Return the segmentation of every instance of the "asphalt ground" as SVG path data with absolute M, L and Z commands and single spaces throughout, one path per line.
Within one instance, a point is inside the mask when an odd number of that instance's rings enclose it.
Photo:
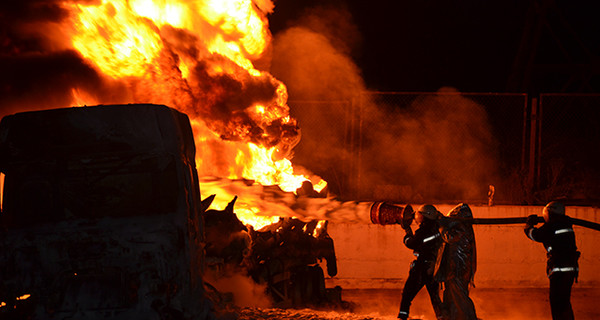
M 401 295 L 401 289 L 362 289 L 360 290 L 342 290 L 342 299 L 350 305 L 352 309 L 344 310 L 317 310 L 308 308 L 302 309 L 252 308 L 244 308 L 230 319 L 247 320 L 276 319 L 281 320 L 390 320 L 396 319 Z M 505 320 L 544 320 L 551 319 L 547 288 L 503 288 L 499 289 L 481 288 L 472 288 L 471 297 L 475 304 L 478 318 L 484 320 L 500 319 Z M 575 319 L 582 320 L 600 319 L 600 288 L 581 288 L 574 286 L 571 301 L 574 309 Z M 410 317 L 411 319 L 434 320 L 435 318 L 426 290 L 422 289 L 413 301 Z
M 544 320 L 551 319 L 550 307 L 548 299 L 548 287 L 543 288 L 502 288 L 498 289 L 482 288 L 472 288 L 469 294 L 475 305 L 478 318 L 485 320 L 499 319 L 506 320 Z M 397 316 L 401 297 L 401 289 L 365 289 L 363 290 L 342 290 L 342 299 L 355 305 L 353 313 L 365 315 L 377 319 L 392 319 Z M 600 319 L 600 288 L 581 288 L 574 284 L 572 291 L 571 301 L 576 319 Z M 426 290 L 424 287 L 413 301 L 410 312 L 410 318 L 430 320 L 436 319 Z

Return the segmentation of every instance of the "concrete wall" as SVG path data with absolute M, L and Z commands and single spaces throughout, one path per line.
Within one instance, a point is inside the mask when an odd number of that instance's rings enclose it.
M 398 225 L 348 224 L 329 223 L 328 232 L 334 240 L 338 266 L 338 273 L 335 277 L 326 279 L 327 286 L 332 287 L 336 285 L 349 289 L 360 288 L 401 288 L 408 274 L 409 264 L 414 258 L 411 251 L 403 245 L 404 230 Z M 534 287 L 547 286 L 548 282 L 545 273 L 546 258 L 544 249 L 541 243 L 534 242 L 527 238 L 523 231 L 524 224 L 512 225 L 475 225 L 478 265 L 475 277 L 475 286 L 484 288 Z M 600 287 L 600 231 L 574 226 L 578 248 L 581 252 L 579 282 L 576 286 L 587 287 Z M 543 206 L 471 206 L 474 216 L 480 218 L 525 217 L 531 214 L 541 215 Z M 600 209 L 585 207 L 566 207 L 568 216 L 600 223 Z M 442 212 L 447 214 L 455 205 L 435 205 Z

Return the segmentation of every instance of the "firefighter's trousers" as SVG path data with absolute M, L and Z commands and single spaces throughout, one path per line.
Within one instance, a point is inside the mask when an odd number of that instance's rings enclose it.
M 442 304 L 439 289 L 439 283 L 434 280 L 431 263 L 423 261 L 416 260 L 411 264 L 411 268 L 403 289 L 399 315 L 397 316 L 401 319 L 407 319 L 408 317 L 410 306 L 414 298 L 423 287 L 424 286 L 427 288 L 434 311 L 438 319 L 442 314 Z
M 575 272 L 554 272 L 550 276 L 549 298 L 553 320 L 571 320 L 575 318 L 570 300 L 572 286 L 576 275 Z

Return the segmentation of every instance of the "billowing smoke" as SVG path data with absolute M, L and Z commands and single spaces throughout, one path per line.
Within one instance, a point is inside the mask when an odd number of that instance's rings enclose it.
M 446 199 L 482 198 L 495 174 L 495 143 L 487 128 L 486 115 L 481 106 L 459 95 L 417 98 L 408 108 L 396 109 L 362 99 L 358 94 L 366 90 L 360 71 L 351 58 L 360 46 L 360 33 L 353 24 L 349 13 L 339 8 L 320 8 L 309 11 L 286 31 L 277 34 L 272 46 L 270 69 L 275 78 L 268 73 L 252 74 L 229 58 L 210 51 L 204 40 L 221 31 L 207 22 L 198 21 L 198 33 L 167 25 L 159 26 L 144 20 L 159 35 L 161 49 L 157 59 L 147 66 L 144 77 L 110 77 L 75 49 L 69 39 L 74 17 L 69 5 L 76 3 L 98 6 L 101 2 L 85 1 L 30 0 L 0 4 L 0 67 L 3 71 L 0 81 L 0 111 L 2 115 L 18 111 L 62 107 L 89 101 L 101 104 L 118 103 L 159 103 L 175 107 L 204 122 L 222 140 L 250 142 L 269 147 L 277 146 L 281 156 L 287 156 L 300 139 L 299 128 L 305 133 L 302 141 L 294 150 L 294 165 L 301 165 L 327 179 L 333 192 L 369 198 L 391 185 L 405 201 L 429 199 L 434 195 Z M 209 164 L 199 164 L 200 168 L 211 168 L 210 174 L 228 176 L 231 165 L 216 153 L 202 156 Z M 280 118 L 266 120 L 247 111 L 257 104 L 263 105 Z M 287 108 L 283 83 L 288 87 L 292 101 L 326 101 L 316 108 L 297 103 Z M 270 1 L 254 2 L 264 16 L 274 8 Z M 183 76 L 180 61 L 190 66 L 187 76 Z M 256 55 L 256 63 L 268 65 L 264 57 Z M 215 64 L 229 72 L 214 72 Z M 283 121 L 289 112 L 293 121 Z M 214 150 L 227 147 L 219 144 Z
M 120 101 L 121 97 L 126 95 L 126 89 L 124 85 L 106 83 L 93 67 L 85 63 L 77 53 L 71 50 L 65 50 L 56 52 L 42 53 L 29 52 L 22 55 L 4 55 L 0 57 L 0 69 L 3 70 L 0 79 L 0 112 L 2 116 L 20 111 L 36 110 L 70 106 L 73 98 L 73 90 L 80 88 L 94 94 L 103 96 L 110 101 Z
M 158 25 L 145 18 L 136 18 L 158 34 L 160 50 L 157 57 L 147 65 L 143 76 L 115 77 L 106 73 L 76 50 L 70 40 L 77 17 L 75 4 L 83 4 L 87 6 L 106 6 L 105 12 L 116 9 L 98 1 L 25 0 L 0 3 L 0 66 L 2 73 L 0 80 L 0 112 L 2 116 L 19 111 L 64 107 L 80 104 L 143 103 L 165 104 L 187 113 L 192 118 L 202 119 L 221 139 L 237 141 L 251 142 L 268 147 L 276 146 L 283 157 L 299 140 L 299 130 L 294 121 L 283 121 L 289 112 L 286 102 L 285 87 L 268 73 L 255 74 L 225 56 L 213 52 L 208 48 L 205 39 L 223 36 L 232 41 L 240 35 L 234 33 L 222 35 L 222 30 L 195 16 L 197 29 L 189 30 L 168 25 Z M 267 119 L 252 116 L 247 109 L 258 104 L 263 105 L 269 112 L 281 116 Z M 264 16 L 273 9 L 272 1 L 264 0 L 254 4 L 253 10 Z M 96 38 L 106 37 L 106 43 L 112 42 L 101 30 L 108 30 L 114 22 L 107 22 L 98 19 L 99 34 Z M 183 60 L 189 68 L 185 77 L 180 67 Z M 260 54 L 245 53 L 250 58 L 260 58 Z M 226 71 L 215 73 L 215 66 Z
M 255 307 L 264 308 L 269 307 L 273 304 L 271 300 L 265 293 L 266 285 L 258 284 L 249 277 L 241 273 L 228 271 L 223 274 L 219 274 L 213 270 L 209 269 L 204 276 L 205 276 L 205 281 L 208 281 L 219 292 L 228 292 L 232 294 L 236 305 L 240 307 Z M 210 293 L 210 288 L 208 290 Z
M 58 1 L 29 0 L 31 1 L 5 1 L 0 4 L 0 68 L 2 72 L 0 78 L 0 116 L 19 111 L 43 109 L 70 106 L 74 88 L 81 88 L 105 96 L 110 100 L 120 100 L 125 93 L 125 88 L 121 85 L 109 83 L 99 75 L 92 65 L 83 60 L 79 54 L 68 47 L 61 24 L 68 16 L 68 12 L 61 7 Z
M 358 195 L 362 198 L 386 197 L 390 200 L 419 202 L 424 201 L 485 199 L 490 181 L 496 181 L 495 141 L 489 130 L 489 122 L 482 106 L 462 96 L 453 88 L 440 88 L 440 96 L 426 95 L 416 98 L 402 109 L 376 102 L 361 94 L 368 90 L 363 81 L 360 70 L 350 57 L 360 43 L 360 38 L 348 12 L 338 8 L 318 8 L 309 11 L 287 29 L 275 35 L 273 50 L 272 73 L 287 85 L 290 96 L 291 113 L 298 120 L 303 132 L 303 138 L 296 148 L 294 162 L 307 167 L 327 180 L 334 191 L 338 180 L 344 181 L 345 190 L 337 190 L 349 195 Z M 351 170 L 344 170 L 343 163 L 352 163 Z M 355 141 L 349 141 L 348 136 L 353 136 Z

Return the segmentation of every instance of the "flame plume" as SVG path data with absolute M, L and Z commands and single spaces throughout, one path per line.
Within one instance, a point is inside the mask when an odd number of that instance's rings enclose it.
M 285 85 L 266 72 L 255 68 L 253 62 L 263 56 L 271 40 L 267 17 L 274 5 L 268 0 L 101 0 L 94 2 L 63 1 L 62 6 L 69 12 L 71 29 L 70 38 L 71 46 L 108 81 L 127 87 L 127 95 L 119 101 L 108 101 L 89 92 L 84 88 L 72 88 L 72 102 L 78 104 L 110 103 L 114 102 L 166 104 L 188 114 L 192 121 L 197 147 L 199 176 L 254 180 L 261 185 L 277 185 L 285 192 L 295 191 L 307 177 L 295 174 L 289 158 L 292 148 L 299 142 L 300 132 L 295 120 L 290 117 Z M 208 183 L 202 185 L 203 197 L 214 193 L 218 196 L 212 206 L 223 209 L 233 196 L 226 188 Z M 236 211 L 242 211 L 242 220 L 255 220 L 266 209 L 247 202 L 242 195 L 236 205 Z M 324 181 L 317 177 L 314 182 L 323 188 Z M 266 216 L 266 224 L 275 219 Z

